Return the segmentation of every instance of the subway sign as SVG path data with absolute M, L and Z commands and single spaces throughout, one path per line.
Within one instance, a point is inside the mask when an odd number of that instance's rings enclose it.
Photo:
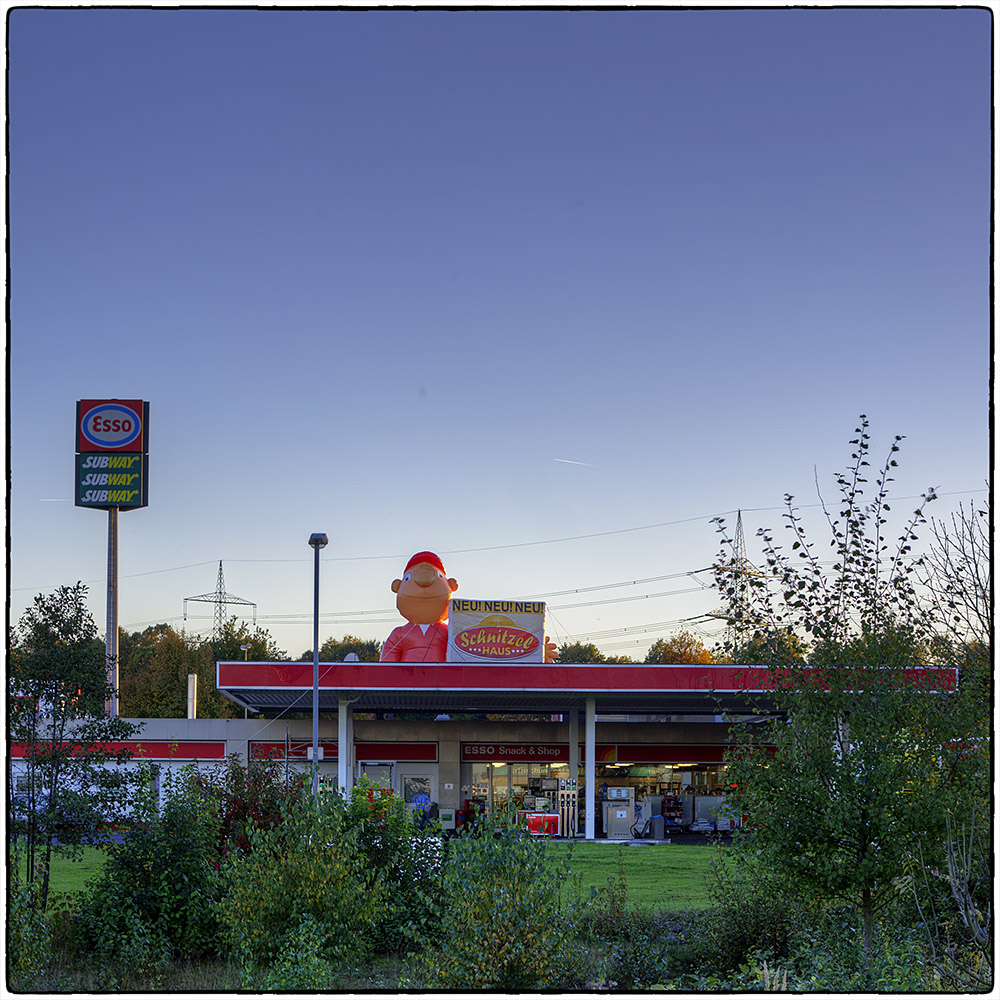
M 75 506 L 103 509 L 134 509 L 148 505 L 148 425 L 149 403 L 141 400 L 78 400 L 76 409 Z
M 147 455 L 126 453 L 113 455 L 103 454 L 76 455 L 76 489 L 75 502 L 77 506 L 92 507 L 103 509 L 113 506 L 123 508 L 147 506 L 148 468 Z

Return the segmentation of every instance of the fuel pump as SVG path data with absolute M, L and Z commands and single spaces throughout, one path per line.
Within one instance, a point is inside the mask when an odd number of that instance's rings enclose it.
M 565 837 L 576 837 L 578 830 L 578 794 L 577 781 L 573 779 L 560 779 L 560 787 L 556 793 L 558 810 L 560 818 L 560 827 L 561 835 Z
M 631 839 L 633 826 L 635 822 L 635 789 L 631 787 L 608 787 L 607 792 L 607 798 L 602 804 L 602 809 L 604 816 L 604 828 L 608 839 Z

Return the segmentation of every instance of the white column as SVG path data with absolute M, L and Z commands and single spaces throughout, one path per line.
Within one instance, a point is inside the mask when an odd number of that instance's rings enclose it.
M 347 760 L 346 765 L 347 781 L 346 788 L 349 793 L 355 783 L 355 763 L 354 754 L 355 738 L 353 708 L 351 706 L 348 710 Z
M 596 702 L 595 697 L 591 696 L 586 698 L 585 725 L 585 840 L 595 840 L 595 817 L 596 771 L 595 759 L 596 753 Z
M 572 781 L 572 787 L 577 789 L 576 798 L 578 803 L 580 793 L 578 786 L 579 758 L 579 715 L 577 707 L 573 707 L 569 714 L 569 776 Z M 573 815 L 568 834 L 574 837 L 578 831 L 578 808 Z
M 341 696 L 338 700 L 338 788 L 345 792 L 349 787 L 348 783 L 350 768 L 351 749 L 349 740 L 351 708 L 351 703 L 349 699 Z

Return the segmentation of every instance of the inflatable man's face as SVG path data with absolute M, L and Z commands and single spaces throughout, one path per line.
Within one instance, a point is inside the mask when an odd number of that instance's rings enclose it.
M 396 595 L 396 606 L 402 616 L 411 623 L 428 625 L 445 621 L 448 616 L 448 603 L 452 593 L 459 588 L 455 579 L 446 577 L 443 565 L 439 557 L 433 553 L 424 551 L 414 555 L 406 565 L 402 579 L 395 579 L 390 587 Z

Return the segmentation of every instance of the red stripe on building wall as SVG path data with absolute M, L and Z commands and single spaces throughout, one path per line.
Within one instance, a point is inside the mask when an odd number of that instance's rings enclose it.
M 434 762 L 438 761 L 438 744 L 434 742 L 357 742 L 354 746 L 356 760 L 363 761 Z M 282 741 L 250 741 L 250 754 L 254 759 L 269 758 L 279 760 L 285 759 L 286 743 Z M 287 743 L 288 759 L 307 760 L 312 745 L 311 741 L 294 740 Z M 338 759 L 338 743 L 331 741 L 321 740 L 319 744 L 323 751 L 323 760 Z
M 312 746 L 312 741 L 290 740 L 287 744 L 283 741 L 250 741 L 250 756 L 254 759 L 268 759 L 281 760 L 286 759 L 286 748 L 288 759 L 294 760 L 307 760 Z M 320 739 L 319 744 L 324 760 L 338 759 L 338 743 Z
M 96 744 L 93 748 L 105 752 L 116 752 L 125 749 L 130 750 L 134 759 L 169 760 L 195 760 L 224 759 L 225 755 L 225 741 L 143 741 L 139 740 Z M 23 743 L 14 743 L 11 750 L 12 756 L 16 758 L 23 758 L 28 753 L 28 745 Z M 65 742 L 64 747 L 73 745 Z
M 722 763 L 727 747 L 724 745 L 698 744 L 666 744 L 662 745 L 634 744 L 625 745 L 619 744 L 617 748 L 617 761 L 625 763 Z
M 438 758 L 438 744 L 434 742 L 357 742 L 355 746 L 355 755 L 358 760 L 374 761 L 383 760 L 387 761 L 418 762 L 436 762 Z
M 596 744 L 595 749 L 595 763 L 722 763 L 727 747 L 722 744 Z M 462 743 L 461 750 L 461 762 L 526 763 L 564 763 L 569 761 L 569 743 L 544 744 L 521 741 L 484 741 L 477 743 Z M 584 762 L 585 746 L 579 744 L 579 762 Z

